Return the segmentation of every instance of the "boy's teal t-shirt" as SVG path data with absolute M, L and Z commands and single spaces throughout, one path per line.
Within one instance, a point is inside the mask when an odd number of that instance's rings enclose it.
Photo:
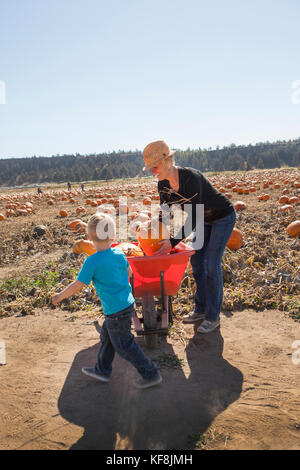
M 104 314 L 108 315 L 116 313 L 130 306 L 135 300 L 132 294 L 131 286 L 129 282 L 127 270 L 129 263 L 121 249 L 114 248 L 110 248 L 106 250 L 97 252 L 87 257 L 78 275 L 77 280 L 88 285 L 92 282 L 95 288 L 97 294 L 100 298 Z

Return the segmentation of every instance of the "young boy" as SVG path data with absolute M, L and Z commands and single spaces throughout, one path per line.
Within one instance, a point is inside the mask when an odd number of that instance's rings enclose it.
M 144 353 L 136 343 L 131 332 L 131 322 L 135 309 L 135 303 L 128 277 L 133 275 L 128 261 L 122 251 L 116 248 L 111 248 L 111 242 L 115 235 L 115 227 L 113 219 L 107 214 L 96 214 L 89 219 L 87 227 L 88 238 L 92 241 L 97 251 L 86 259 L 76 280 L 59 293 L 52 296 L 52 302 L 55 306 L 64 299 L 75 294 L 92 281 L 97 293 L 100 298 L 105 317 L 100 334 L 101 345 L 98 354 L 95 366 L 82 368 L 83 373 L 102 382 L 108 382 L 112 371 L 112 363 L 116 352 L 134 366 L 142 377 L 136 383 L 137 388 L 147 388 L 159 384 L 162 378 L 156 366 L 146 357 Z

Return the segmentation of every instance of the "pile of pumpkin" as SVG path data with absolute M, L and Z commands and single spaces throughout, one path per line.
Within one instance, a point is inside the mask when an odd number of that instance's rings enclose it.
M 8 217 L 14 216 L 27 215 L 32 213 L 34 209 L 33 204 L 30 202 L 26 202 L 22 204 L 18 202 L 15 202 L 11 201 L 6 204 L 6 209 L 5 214 L 1 213 L 0 214 L 0 221 L 4 220 Z

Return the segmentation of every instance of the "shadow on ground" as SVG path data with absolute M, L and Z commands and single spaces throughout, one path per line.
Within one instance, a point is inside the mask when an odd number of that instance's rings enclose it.
M 83 428 L 83 435 L 70 449 L 93 449 L 168 450 L 193 448 L 191 437 L 205 432 L 215 418 L 240 396 L 243 379 L 242 373 L 222 357 L 223 349 L 223 340 L 219 329 L 207 335 L 194 335 L 187 346 L 185 352 L 190 371 L 189 376 L 185 376 L 182 368 L 172 369 L 162 368 L 163 384 L 146 390 L 138 390 L 133 386 L 138 374 L 131 364 L 116 356 L 113 365 L 113 373 L 109 384 L 102 384 L 81 374 L 81 367 L 94 365 L 100 343 L 81 351 L 75 356 L 58 400 L 58 408 L 63 418 Z M 157 350 L 149 352 L 143 345 L 142 337 L 136 340 L 149 356 L 153 358 L 159 355 L 174 355 L 172 345 L 166 342 L 162 343 Z

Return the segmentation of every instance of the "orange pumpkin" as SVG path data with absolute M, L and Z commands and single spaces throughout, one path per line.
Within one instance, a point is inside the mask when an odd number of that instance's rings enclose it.
M 69 229 L 74 230 L 76 226 L 77 225 L 81 223 L 83 221 L 80 219 L 77 219 L 73 220 L 73 221 L 69 223 L 68 228 L 71 228 Z
M 83 213 L 87 212 L 86 211 L 86 209 L 82 206 L 78 206 L 76 209 L 76 213 L 78 214 L 82 212 Z
M 67 217 L 68 215 L 67 211 L 65 210 L 60 210 L 59 215 L 62 217 Z
M 297 220 L 288 225 L 287 229 L 286 229 L 288 234 L 293 238 L 300 237 L 300 220 Z
M 144 222 L 137 226 L 136 230 L 136 234 L 139 244 L 146 256 L 152 256 L 161 248 L 160 243 L 161 241 L 169 238 L 169 234 L 167 229 L 165 225 L 160 221 L 156 219 L 153 219 L 148 221 Z
M 293 206 L 290 204 L 284 204 L 279 207 L 279 211 L 283 213 L 291 212 L 291 211 L 293 212 L 295 210 Z
M 230 237 L 227 243 L 227 247 L 231 250 L 237 250 L 241 248 L 243 244 L 243 237 L 242 233 L 239 229 L 235 228 L 234 228 Z
M 3 220 L 7 219 L 6 218 L 4 214 L 0 213 L 0 221 Z
M 143 204 L 146 205 L 151 205 L 151 198 L 149 197 L 145 197 L 143 200 Z
M 28 213 L 26 209 L 17 209 L 18 216 L 19 215 L 27 215 Z
M 266 200 L 270 199 L 270 195 L 265 193 L 262 194 L 261 193 L 258 197 L 258 200 Z
M 236 201 L 238 202 L 234 203 L 234 207 L 236 211 L 243 210 L 247 209 L 246 208 L 246 204 L 242 201 Z
M 159 242 L 163 240 L 159 239 L 153 239 L 149 237 L 150 238 L 142 238 L 138 237 L 138 241 L 142 249 L 146 256 L 153 256 L 157 250 L 158 251 L 161 247 L 159 243 Z
M 79 233 L 85 232 L 87 227 L 87 224 L 85 223 L 80 219 L 76 219 L 72 221 L 68 226 L 70 229 L 75 231 Z
M 121 243 L 115 246 L 115 248 L 120 248 L 126 256 L 144 256 L 144 254 L 140 247 L 132 243 L 126 242 L 121 242 Z
M 92 242 L 87 240 L 79 240 L 74 243 L 72 250 L 74 254 L 79 254 L 84 253 L 88 255 L 89 256 L 95 253 L 97 251 L 96 250 Z
M 299 198 L 296 196 L 294 196 L 290 198 L 289 197 L 288 204 L 298 204 L 299 202 Z
M 280 203 L 278 204 L 287 204 L 289 200 L 289 197 L 284 195 L 280 197 L 278 202 Z
M 87 223 L 81 222 L 81 223 L 76 225 L 75 230 L 78 233 L 85 233 L 87 230 Z

